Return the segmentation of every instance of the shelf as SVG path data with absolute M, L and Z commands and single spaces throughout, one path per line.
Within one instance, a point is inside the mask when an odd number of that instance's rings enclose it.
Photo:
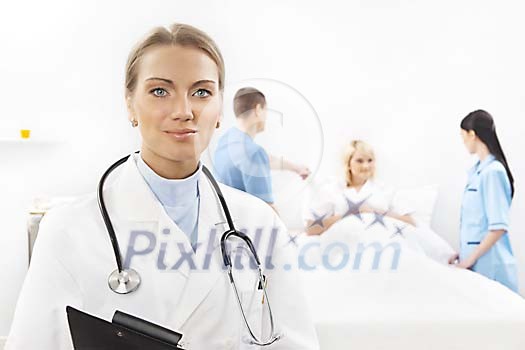
M 24 139 L 20 138 L 0 138 L 0 145 L 3 144 L 22 144 L 43 145 L 57 145 L 63 143 L 65 142 L 62 140 L 47 139 L 35 138 Z

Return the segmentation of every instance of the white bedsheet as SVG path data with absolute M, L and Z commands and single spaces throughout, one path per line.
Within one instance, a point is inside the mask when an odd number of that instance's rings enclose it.
M 401 223 L 385 218 L 385 227 L 378 223 L 368 227 L 374 216 L 366 214 L 361 222 L 354 217 L 347 218 L 334 225 L 320 237 L 303 237 L 300 241 L 299 251 L 309 245 L 305 260 L 308 266 L 318 265 L 315 271 L 302 271 L 307 287 L 306 292 L 320 338 L 322 349 L 397 350 L 429 350 L 474 349 L 525 350 L 525 300 L 505 287 L 473 272 L 443 265 L 425 256 L 417 246 L 398 235 L 393 236 L 394 225 L 400 227 Z M 355 271 L 354 264 L 360 243 L 366 245 L 373 242 L 385 246 L 393 242 L 399 246 L 399 262 L 396 270 L 391 269 L 395 249 L 385 249 L 378 270 L 370 271 L 375 255 L 370 248 L 363 253 L 360 268 Z M 324 266 L 322 254 L 332 245 L 330 266 L 335 266 L 344 258 L 342 249 L 333 248 L 334 241 L 348 245 L 349 259 L 346 267 L 336 271 L 330 271 Z

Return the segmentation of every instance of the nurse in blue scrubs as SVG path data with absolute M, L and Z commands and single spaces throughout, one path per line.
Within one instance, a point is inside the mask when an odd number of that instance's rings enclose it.
M 461 123 L 461 131 L 464 143 L 469 152 L 478 156 L 480 161 L 469 171 L 468 182 L 465 188 L 461 210 L 460 249 L 458 267 L 470 269 L 502 284 L 514 291 L 518 292 L 516 261 L 511 246 L 509 238 L 509 218 L 511 203 L 514 193 L 514 180 L 497 136 L 493 119 L 487 111 L 477 110 L 466 116 Z

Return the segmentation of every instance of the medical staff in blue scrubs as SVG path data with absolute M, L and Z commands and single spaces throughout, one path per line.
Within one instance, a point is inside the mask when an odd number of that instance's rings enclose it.
M 234 98 L 234 112 L 239 122 L 237 127 L 232 127 L 220 138 L 214 157 L 214 167 L 216 175 L 219 181 L 225 184 L 251 194 L 270 204 L 274 203 L 269 157 L 265 149 L 253 141 L 256 134 L 264 131 L 267 113 L 265 96 L 259 91 L 253 88 L 243 88 L 238 91 Z
M 480 161 L 470 170 L 461 208 L 460 241 L 460 250 L 458 267 L 470 269 L 502 284 L 514 291 L 518 292 L 516 261 L 513 254 L 509 238 L 509 218 L 511 203 L 514 193 L 514 180 L 497 136 L 493 119 L 487 111 L 477 110 L 466 116 L 461 123 L 462 135 L 465 145 L 469 152 L 478 156 Z
M 257 144 L 254 140 L 255 136 L 264 131 L 267 114 L 266 98 L 263 93 L 253 87 L 246 87 L 238 90 L 234 98 L 234 111 L 236 118 L 237 126 L 230 129 L 220 138 L 214 156 L 214 168 L 217 179 L 222 183 L 253 195 L 273 206 L 274 200 L 272 186 L 271 169 L 284 170 L 295 172 L 304 179 L 311 173 L 308 168 L 282 159 L 278 159 L 267 153 L 264 148 Z

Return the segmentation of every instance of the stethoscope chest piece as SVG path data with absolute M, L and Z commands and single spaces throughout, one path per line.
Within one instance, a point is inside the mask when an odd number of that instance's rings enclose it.
M 132 292 L 136 290 L 139 286 L 141 281 L 140 276 L 135 270 L 131 269 L 125 269 L 121 271 L 117 269 L 110 274 L 108 279 L 108 283 L 111 290 L 118 294 L 127 294 Z

